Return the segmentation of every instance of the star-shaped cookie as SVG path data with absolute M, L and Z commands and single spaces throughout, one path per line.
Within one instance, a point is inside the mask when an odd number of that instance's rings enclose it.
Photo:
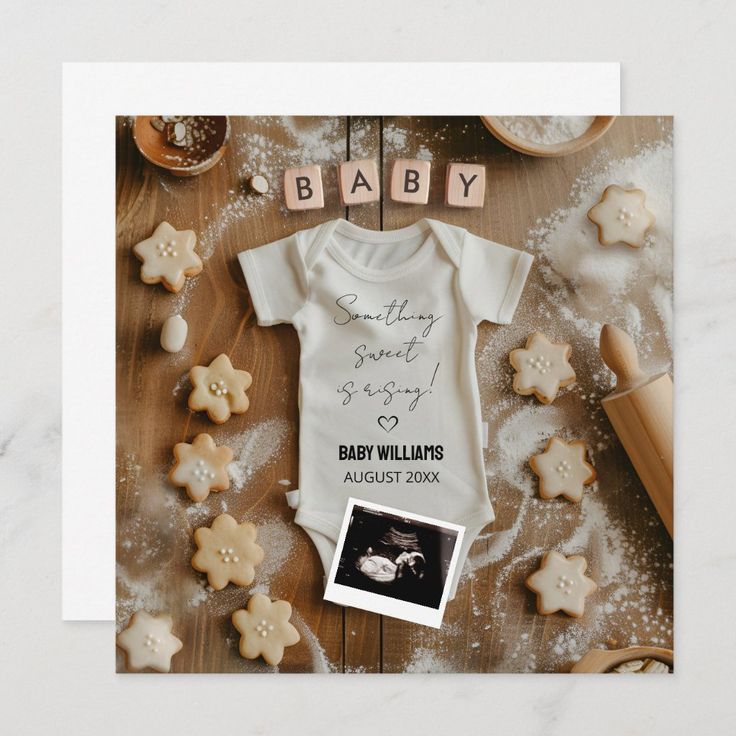
M 183 644 L 172 632 L 173 621 L 169 615 L 153 616 L 145 611 L 140 610 L 133 614 L 127 627 L 117 637 L 117 645 L 126 653 L 126 667 L 131 671 L 138 671 L 149 668 L 159 672 L 169 672 L 171 665 L 171 657 L 181 650 Z
M 241 414 L 246 412 L 249 406 L 249 400 L 245 392 L 252 384 L 252 377 L 247 371 L 235 369 L 227 355 L 221 354 L 207 366 L 196 366 L 191 368 L 189 375 L 194 388 L 188 399 L 188 407 L 194 411 L 206 411 L 210 420 L 218 424 L 226 422 L 232 414 Z
M 240 524 L 229 514 L 221 514 L 213 522 L 210 528 L 204 527 L 198 528 L 193 535 L 198 549 L 191 561 L 192 567 L 199 572 L 207 573 L 209 585 L 216 590 L 222 590 L 230 582 L 240 586 L 251 585 L 255 576 L 255 566 L 263 561 L 264 551 L 255 541 L 257 534 L 256 528 L 252 523 L 244 522 Z
M 584 486 L 593 482 L 596 477 L 596 472 L 592 465 L 586 461 L 587 449 L 586 443 L 580 440 L 569 442 L 553 436 L 549 440 L 544 452 L 531 458 L 530 465 L 533 471 L 540 478 L 539 493 L 542 499 L 551 499 L 561 495 L 572 502 L 578 502 L 582 499 Z
M 261 656 L 270 665 L 278 665 L 283 657 L 285 647 L 294 645 L 300 641 L 299 633 L 289 621 L 292 610 L 288 602 L 281 600 L 271 601 L 269 597 L 258 592 L 250 598 L 246 610 L 242 609 L 235 611 L 232 615 L 233 624 L 240 634 L 239 651 L 242 657 L 253 660 Z
M 523 396 L 534 394 L 543 404 L 549 404 L 555 399 L 559 389 L 575 382 L 576 378 L 575 372 L 569 362 L 572 347 L 565 343 L 552 343 L 543 333 L 535 332 L 528 337 L 525 348 L 511 351 L 509 359 L 516 372 L 513 381 L 513 390 Z
M 223 491 L 228 489 L 230 483 L 227 467 L 233 458 L 232 449 L 226 446 L 217 446 L 209 434 L 203 433 L 196 436 L 192 443 L 177 443 L 173 450 L 175 462 L 168 476 L 171 483 L 178 487 L 184 487 L 189 497 L 197 503 L 206 499 L 211 491 Z
M 574 617 L 583 616 L 585 599 L 597 589 L 596 582 L 584 575 L 588 562 L 581 556 L 572 556 L 568 558 L 558 552 L 550 551 L 543 556 L 540 568 L 526 579 L 525 585 L 536 594 L 537 609 L 540 614 L 547 615 L 560 611 Z
M 132 250 L 142 263 L 140 275 L 143 282 L 149 284 L 162 283 L 167 290 L 176 293 L 183 287 L 187 277 L 199 274 L 203 268 L 202 260 L 195 252 L 196 234 L 190 230 L 178 231 L 165 221 L 160 224 L 149 238 L 136 244 Z
M 633 248 L 639 248 L 644 244 L 646 233 L 655 221 L 655 217 L 645 206 L 646 195 L 644 191 L 639 189 L 625 189 L 617 185 L 610 185 L 604 191 L 600 201 L 588 211 L 587 216 L 598 227 L 598 239 L 601 245 L 607 246 L 620 242 L 624 243 Z

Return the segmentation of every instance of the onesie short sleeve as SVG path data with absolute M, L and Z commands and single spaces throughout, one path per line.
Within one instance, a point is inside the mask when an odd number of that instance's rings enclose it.
M 302 233 L 296 233 L 288 237 L 253 249 L 240 252 L 238 258 L 246 280 L 259 325 L 269 326 L 281 323 L 289 323 L 304 304 L 307 298 L 307 271 L 304 257 Z
M 464 232 L 460 262 L 460 288 L 464 301 L 476 323 L 486 320 L 500 324 L 507 324 L 511 322 L 520 298 L 533 258 L 530 254 Z

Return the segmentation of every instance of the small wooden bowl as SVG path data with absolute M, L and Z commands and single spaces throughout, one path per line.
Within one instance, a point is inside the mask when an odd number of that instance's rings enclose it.
M 614 667 L 628 661 L 648 658 L 657 660 L 667 665 L 672 669 L 674 665 L 673 654 L 672 650 L 657 647 L 641 646 L 634 646 L 616 650 L 607 650 L 593 649 L 587 652 L 571 669 L 571 673 L 607 673 Z
M 132 133 L 133 139 L 142 156 L 151 163 L 166 170 L 173 175 L 183 177 L 191 177 L 202 173 L 213 167 L 223 157 L 230 135 L 230 123 L 227 116 L 199 116 L 211 120 L 214 132 L 206 138 L 202 144 L 202 150 L 195 150 L 177 147 L 167 141 L 166 134 L 153 127 L 151 121 L 155 116 L 136 116 L 133 122 Z
M 591 124 L 583 134 L 571 140 L 554 144 L 548 144 L 536 143 L 522 138 L 516 135 L 507 128 L 498 116 L 480 116 L 485 127 L 499 140 L 507 146 L 522 153 L 539 157 L 557 157 L 567 155 L 582 150 L 597 140 L 608 130 L 615 120 L 615 116 L 596 116 Z

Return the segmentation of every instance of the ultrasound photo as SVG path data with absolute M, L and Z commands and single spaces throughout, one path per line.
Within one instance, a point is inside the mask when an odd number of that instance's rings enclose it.
M 458 530 L 439 526 L 378 508 L 361 505 L 356 502 L 353 506 L 342 547 L 338 552 L 340 558 L 334 577 L 334 583 L 355 589 L 434 609 L 439 609 L 458 540 Z

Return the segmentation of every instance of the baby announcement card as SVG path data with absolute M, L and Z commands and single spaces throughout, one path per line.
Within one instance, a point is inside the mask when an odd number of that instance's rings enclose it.
M 406 672 L 673 672 L 672 449 L 672 119 L 664 117 L 560 116 L 295 117 L 151 114 L 116 118 L 117 434 L 116 438 L 117 662 L 118 672 Z

